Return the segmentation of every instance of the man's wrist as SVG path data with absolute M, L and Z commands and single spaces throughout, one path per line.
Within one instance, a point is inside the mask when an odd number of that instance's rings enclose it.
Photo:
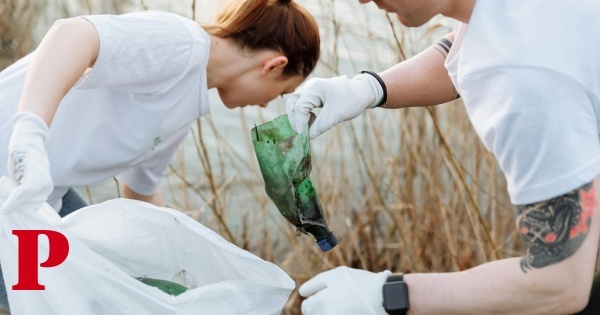
M 387 89 L 385 83 L 381 77 L 377 73 L 370 71 L 364 70 L 359 73 L 362 74 L 366 74 L 370 76 L 371 85 L 373 85 L 378 93 L 377 94 L 381 96 L 377 98 L 377 102 L 369 108 L 385 107 L 387 103 Z M 372 82 L 374 78 L 375 82 Z

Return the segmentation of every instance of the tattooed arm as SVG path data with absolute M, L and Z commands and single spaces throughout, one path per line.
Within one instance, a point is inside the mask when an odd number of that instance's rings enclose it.
M 404 278 L 408 285 L 410 302 L 410 315 L 426 314 L 572 314 L 584 308 L 588 302 L 596 261 L 600 229 L 598 198 L 600 194 L 600 177 L 593 182 L 562 196 L 540 203 L 517 207 L 517 226 L 527 245 L 527 252 L 524 257 L 505 259 L 484 264 L 462 272 L 439 274 L 407 274 Z
M 388 98 L 385 108 L 394 108 L 424 106 L 437 105 L 456 99 L 458 94 L 452 82 L 444 65 L 444 63 L 454 40 L 456 31 L 448 34 L 431 46 L 417 55 L 386 70 L 380 74 L 387 86 Z

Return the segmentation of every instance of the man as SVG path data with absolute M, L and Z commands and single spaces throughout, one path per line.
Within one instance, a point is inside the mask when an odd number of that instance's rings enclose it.
M 324 107 L 310 128 L 310 137 L 314 139 L 338 123 L 355 118 L 368 108 L 380 107 L 391 108 L 437 105 L 462 96 L 472 124 L 484 144 L 496 157 L 506 177 L 511 202 L 515 205 L 517 228 L 527 246 L 526 256 L 493 261 L 465 271 L 450 273 L 407 274 L 402 277 L 391 276 L 389 271 L 377 273 L 341 267 L 320 274 L 300 287 L 299 293 L 307 298 L 302 305 L 304 315 L 327 314 L 570 314 L 584 310 L 590 314 L 597 303 L 590 294 L 596 261 L 600 231 L 598 196 L 600 192 L 600 60 L 596 53 L 600 48 L 599 4 L 594 0 L 571 1 L 561 0 L 549 4 L 541 0 L 374 0 L 379 8 L 396 14 L 405 26 L 420 26 L 439 13 L 454 20 L 460 27 L 420 54 L 381 73 L 366 72 L 349 79 L 342 77 L 309 80 L 288 100 L 287 109 L 291 124 L 297 131 L 308 122 L 313 108 Z

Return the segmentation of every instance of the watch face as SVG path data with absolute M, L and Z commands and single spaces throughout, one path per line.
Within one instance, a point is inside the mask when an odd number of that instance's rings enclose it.
M 409 309 L 407 286 L 405 282 L 391 282 L 384 285 L 383 295 L 384 305 L 385 310 L 389 312 L 392 311 L 404 311 L 403 315 Z

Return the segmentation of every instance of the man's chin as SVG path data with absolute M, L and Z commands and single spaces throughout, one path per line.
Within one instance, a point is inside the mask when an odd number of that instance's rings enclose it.
M 238 102 L 221 98 L 222 103 L 223 101 L 224 106 L 228 108 L 229 109 L 234 109 L 240 107 L 244 107 L 245 105 Z
M 401 24 L 405 26 L 410 27 L 410 26 L 406 20 L 402 18 L 404 17 L 400 16 L 402 15 L 396 14 L 396 17 Z
M 418 21 L 409 20 L 402 17 L 400 14 L 396 13 L 396 16 L 400 23 L 405 26 L 408 27 L 419 27 L 425 24 L 427 21 L 424 22 Z
M 223 104 L 229 109 L 234 109 L 240 107 L 240 105 L 229 102 L 225 102 L 224 100 Z

